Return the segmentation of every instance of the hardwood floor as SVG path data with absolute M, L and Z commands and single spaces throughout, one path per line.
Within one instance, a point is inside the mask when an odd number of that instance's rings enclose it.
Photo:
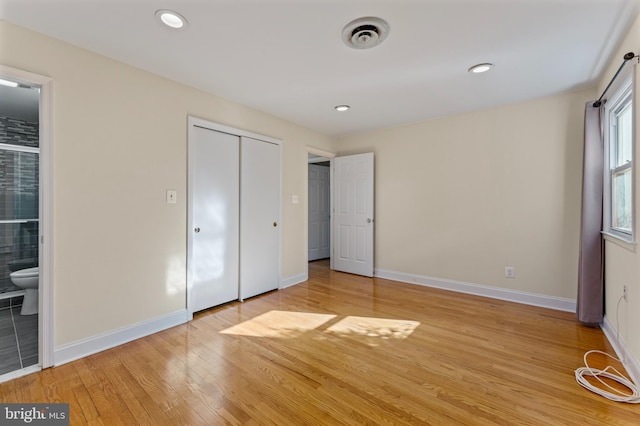
M 329 271 L 326 261 L 310 263 L 310 281 L 239 303 L 232 303 L 200 313 L 192 322 L 71 363 L 0 384 L 1 402 L 70 402 L 71 424 L 126 425 L 216 425 L 220 424 L 325 425 L 341 424 L 402 425 L 483 425 L 504 424 L 537 425 L 640 425 L 640 406 L 610 402 L 580 387 L 574 380 L 574 369 L 581 366 L 584 352 L 594 348 L 614 353 L 600 330 L 578 325 L 573 314 L 378 279 L 372 279 Z

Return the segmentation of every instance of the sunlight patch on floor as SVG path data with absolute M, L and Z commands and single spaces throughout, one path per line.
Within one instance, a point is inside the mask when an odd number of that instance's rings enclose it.
M 328 328 L 325 332 L 341 337 L 351 338 L 359 341 L 371 346 L 378 346 L 383 343 L 392 342 L 396 342 L 407 338 L 420 324 L 420 322 L 407 320 L 388 319 L 380 318 L 349 316 Z
M 354 339 L 371 346 L 378 346 L 385 343 L 397 342 L 406 339 L 419 326 L 421 322 L 406 320 L 366 317 L 348 316 L 322 330 L 318 330 L 327 323 L 337 318 L 338 315 L 273 310 L 221 331 L 220 333 L 241 336 L 279 338 L 295 338 L 314 329 L 333 337 Z
M 297 337 L 304 333 L 317 328 L 336 317 L 336 315 L 273 310 L 221 331 L 222 334 L 230 334 L 244 336 L 282 338 L 290 338 Z

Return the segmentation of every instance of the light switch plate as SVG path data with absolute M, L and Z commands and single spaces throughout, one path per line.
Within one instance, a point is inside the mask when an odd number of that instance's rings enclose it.
M 175 190 L 167 190 L 166 193 L 166 203 L 168 203 L 175 204 L 177 201 L 177 191 Z

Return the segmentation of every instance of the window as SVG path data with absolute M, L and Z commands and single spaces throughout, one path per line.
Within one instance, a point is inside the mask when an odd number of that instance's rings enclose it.
M 634 241 L 635 236 L 634 217 L 634 173 L 633 102 L 631 78 L 629 73 L 629 77 L 623 79 L 622 83 L 618 88 L 605 106 L 605 141 L 608 148 L 606 157 L 605 170 L 605 232 L 627 241 Z

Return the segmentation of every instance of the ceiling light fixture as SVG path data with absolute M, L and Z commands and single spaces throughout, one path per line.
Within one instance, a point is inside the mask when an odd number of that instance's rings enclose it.
M 475 73 L 483 73 L 487 71 L 492 68 L 493 64 L 489 63 L 482 63 L 473 66 L 468 69 L 468 72 Z
M 348 105 L 339 105 L 334 107 L 336 111 L 342 112 L 346 111 L 350 109 L 350 106 Z
M 0 85 L 2 85 L 10 87 L 18 87 L 18 83 L 16 82 L 11 81 L 2 79 L 0 79 Z
M 166 9 L 160 9 L 155 12 L 156 18 L 163 24 L 173 29 L 179 29 L 184 28 L 187 24 L 186 18 L 178 13 L 174 11 Z

